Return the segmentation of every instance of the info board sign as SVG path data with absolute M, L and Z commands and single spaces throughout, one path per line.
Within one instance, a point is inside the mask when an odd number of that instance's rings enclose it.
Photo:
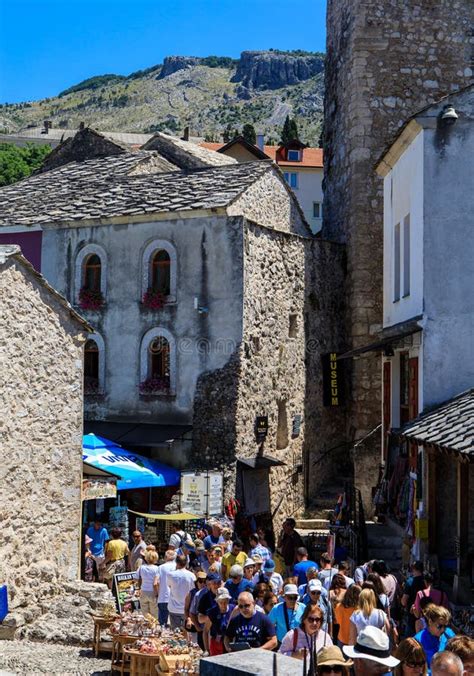
M 181 512 L 187 512 L 204 517 L 220 515 L 223 514 L 223 474 L 219 472 L 181 472 Z
M 119 613 L 122 613 L 126 605 L 130 605 L 132 610 L 137 610 L 139 607 L 139 598 L 136 593 L 137 589 L 136 585 L 137 581 L 137 572 L 125 572 L 123 573 L 118 573 L 113 576 L 113 591 L 116 598 Z

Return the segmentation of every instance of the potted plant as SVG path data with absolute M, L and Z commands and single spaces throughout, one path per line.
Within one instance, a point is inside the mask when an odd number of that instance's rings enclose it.
M 79 293 L 79 305 L 81 309 L 86 310 L 100 310 L 104 303 L 104 299 L 101 291 L 94 291 L 86 288 L 82 288 Z
M 142 304 L 146 307 L 151 310 L 159 310 L 163 308 L 166 302 L 166 297 L 161 291 L 154 289 L 150 287 L 144 294 L 142 300 Z
M 145 395 L 151 395 L 156 394 L 165 393 L 169 390 L 170 386 L 170 382 L 169 377 L 156 377 L 150 377 L 146 379 L 140 383 L 139 388 L 140 394 Z

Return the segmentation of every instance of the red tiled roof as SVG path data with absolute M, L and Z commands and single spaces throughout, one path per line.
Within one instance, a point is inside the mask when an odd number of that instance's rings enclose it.
M 301 162 L 283 161 L 278 162 L 279 166 L 304 167 L 312 167 L 323 168 L 323 152 L 322 148 L 308 147 L 303 150 L 303 158 Z M 274 161 L 276 161 L 276 153 L 278 149 L 278 146 L 265 145 L 264 150 L 265 154 Z M 218 151 L 221 148 L 227 144 L 211 142 L 202 142 L 200 145 L 210 150 Z

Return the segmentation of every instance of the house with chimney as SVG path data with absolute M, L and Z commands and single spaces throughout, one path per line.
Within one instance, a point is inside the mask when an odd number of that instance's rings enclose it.
M 277 164 L 283 173 L 285 180 L 293 191 L 314 234 L 318 233 L 322 226 L 322 213 L 323 194 L 322 183 L 324 170 L 323 165 L 323 148 L 309 147 L 296 139 L 286 144 L 281 144 L 277 146 L 265 145 L 263 134 L 257 134 L 257 145 L 253 145 L 240 135 L 226 144 L 203 142 L 202 146 L 233 158 L 240 162 L 270 159 Z

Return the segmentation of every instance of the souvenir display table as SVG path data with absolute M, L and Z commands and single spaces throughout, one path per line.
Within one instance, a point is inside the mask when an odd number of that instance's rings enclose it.
M 110 624 L 109 630 L 112 636 L 113 646 L 111 668 L 112 672 L 134 676 L 151 676 L 157 674 L 165 674 L 169 676 L 173 674 L 190 675 L 199 673 L 199 662 L 202 652 L 197 645 L 189 642 L 182 630 L 172 631 L 159 625 L 158 621 L 150 615 L 143 616 L 140 612 L 135 611 L 123 613 Z
M 103 639 L 102 634 L 104 632 L 108 632 L 116 617 L 109 617 L 102 615 L 93 615 L 94 627 L 93 646 L 95 657 L 98 657 L 100 652 L 112 652 L 112 641 L 110 637 Z

